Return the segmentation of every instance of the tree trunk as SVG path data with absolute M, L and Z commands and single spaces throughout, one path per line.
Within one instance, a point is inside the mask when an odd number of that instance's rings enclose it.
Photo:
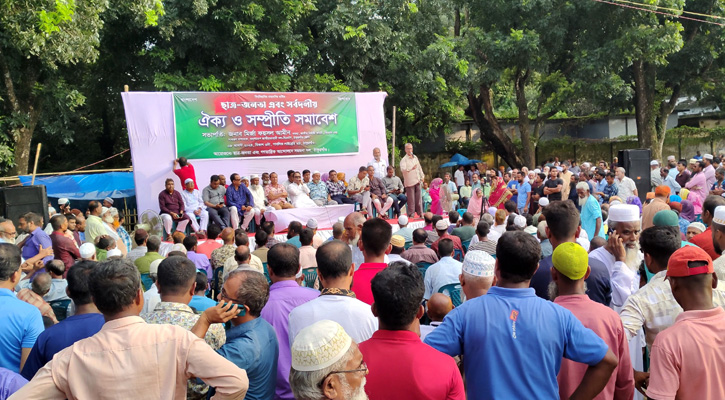
M 655 102 L 654 98 L 655 94 L 656 68 L 640 59 L 633 62 L 633 69 L 635 96 L 635 114 L 639 147 L 645 149 L 653 149 L 653 159 L 655 156 L 655 150 L 653 146 L 657 141 Z M 658 152 L 661 153 L 661 147 Z
M 516 102 L 518 110 L 518 123 L 522 145 L 522 153 L 523 161 L 526 166 L 532 167 L 535 162 L 535 152 L 533 144 L 531 140 L 528 104 L 525 93 L 525 86 L 531 70 L 528 70 L 524 73 L 517 71 L 515 81 Z
M 473 92 L 469 92 L 468 97 L 469 106 L 472 117 L 474 121 L 479 128 L 481 133 L 481 140 L 490 145 L 493 149 L 495 154 L 501 157 L 510 166 L 514 168 L 521 168 L 524 164 L 521 154 L 512 141 L 501 128 L 499 123 L 493 112 L 493 106 L 491 100 L 491 89 L 485 85 L 481 85 L 479 89 L 480 93 L 477 97 Z
M 664 100 L 660 103 L 659 112 L 656 125 L 656 140 L 652 147 L 652 159 L 659 160 L 664 156 L 662 154 L 664 141 L 666 137 L 667 123 L 669 117 L 674 110 L 681 92 L 681 87 L 678 83 L 673 89 L 669 99 Z
M 459 37 L 460 35 L 461 21 L 461 15 L 460 8 L 456 6 L 455 10 L 454 25 L 454 37 Z

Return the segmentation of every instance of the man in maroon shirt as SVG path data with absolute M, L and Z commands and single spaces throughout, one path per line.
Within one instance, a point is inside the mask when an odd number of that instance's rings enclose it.
M 170 236 L 173 222 L 177 222 L 177 231 L 183 232 L 186 226 L 190 221 L 189 216 L 184 213 L 184 202 L 180 193 L 174 190 L 174 184 L 173 180 L 169 178 L 165 182 L 166 189 L 158 194 L 158 198 L 162 221 L 167 234 Z
M 50 220 L 53 232 L 50 236 L 53 248 L 54 258 L 61 260 L 64 264 L 67 270 L 74 264 L 76 259 L 81 259 L 79 249 L 73 241 L 64 235 L 68 227 L 67 217 L 56 213 Z
M 189 178 L 193 180 L 194 184 L 194 189 L 199 189 L 197 185 L 195 171 L 193 165 L 189 163 L 185 157 L 180 157 L 174 160 L 174 164 L 173 173 L 178 176 L 183 188 L 185 180 Z
M 368 304 L 373 304 L 373 298 L 370 286 L 373 277 L 387 266 L 384 260 L 386 253 L 389 253 L 391 249 L 392 227 L 384 220 L 380 218 L 373 218 L 368 220 L 363 224 L 360 242 L 362 242 L 364 261 L 354 274 L 353 279 L 352 291 L 356 294 L 357 299 Z
M 454 244 L 454 249 L 461 251 L 461 256 L 465 255 L 465 254 L 460 238 L 449 234 L 448 231 L 449 224 L 448 220 L 441 219 L 443 220 L 436 222 L 435 228 L 437 232 L 439 238 L 432 244 L 431 249 L 436 252 L 438 252 L 438 244 L 440 240 L 446 238 L 452 240 Z M 462 259 L 457 261 L 462 261 Z
M 371 288 L 374 299 L 372 311 L 379 321 L 379 328 L 369 340 L 360 343 L 359 348 L 369 369 L 365 391 L 370 399 L 423 400 L 436 400 L 440 399 L 463 400 L 466 396 L 460 372 L 453 358 L 421 342 L 419 319 L 424 315 L 424 309 L 421 304 L 424 292 L 422 277 L 416 266 L 398 260 L 372 278 Z

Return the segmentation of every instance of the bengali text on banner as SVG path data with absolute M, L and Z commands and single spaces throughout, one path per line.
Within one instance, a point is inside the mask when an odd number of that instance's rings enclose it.
M 233 93 L 173 92 L 176 144 L 177 157 L 190 159 L 206 159 L 326 155 L 356 153 L 358 149 L 358 137 L 355 93 L 275 93 L 241 92 Z

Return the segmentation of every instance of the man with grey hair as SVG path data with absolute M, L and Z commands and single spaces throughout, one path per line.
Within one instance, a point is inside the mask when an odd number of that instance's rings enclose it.
M 232 328 L 227 331 L 227 341 L 217 352 L 240 368 L 246 371 L 250 384 L 245 398 L 252 400 L 270 399 L 274 397 L 276 384 L 278 354 L 278 342 L 275 330 L 268 322 L 259 317 L 269 298 L 270 290 L 265 276 L 255 271 L 237 269 L 231 272 L 225 281 L 219 299 L 224 302 L 205 310 L 191 331 L 202 339 L 211 325 L 231 320 Z
M 49 303 L 42 298 L 50 291 L 52 283 L 52 279 L 48 273 L 39 273 L 33 278 L 30 289 L 21 289 L 17 294 L 17 298 L 36 307 L 40 310 L 42 316 L 50 319 L 53 324 L 58 323 L 58 321 L 52 308 Z
M 368 370 L 357 344 L 338 323 L 328 320 L 322 320 L 302 329 L 295 339 L 292 345 L 292 367 L 290 373 L 290 384 L 296 400 L 364 400 L 368 398 L 364 390 Z
M 626 170 L 622 167 L 617 167 L 615 172 L 617 184 L 618 191 L 618 195 L 625 203 L 630 196 L 638 196 L 638 193 L 635 182 L 630 178 L 625 175 Z
M 60 260 L 55 259 L 49 262 L 44 266 L 49 273 L 51 278 L 51 287 L 44 297 L 44 300 L 51 302 L 57 300 L 61 300 L 68 299 L 68 295 L 65 290 L 68 286 L 68 282 L 64 277 L 66 269 L 65 264 Z
M 597 236 L 605 236 L 601 229 L 603 224 L 601 210 L 599 203 L 594 196 L 591 195 L 589 186 L 587 182 L 580 182 L 576 185 L 576 189 L 578 198 L 578 206 L 580 210 L 580 219 L 582 228 L 586 231 L 588 238 L 592 239 Z
M 405 143 L 405 151 L 406 155 L 400 160 L 400 168 L 402 172 L 405 189 L 405 193 L 407 198 L 407 211 L 408 217 L 412 217 L 417 214 L 418 218 L 423 215 L 423 211 L 421 193 L 421 186 L 424 179 L 424 174 L 420 163 L 417 157 L 413 153 L 413 147 L 411 143 Z
M 459 277 L 462 290 L 465 295 L 465 299 L 468 300 L 485 295 L 488 291 L 495 283 L 495 276 L 494 272 L 495 266 L 495 260 L 488 252 L 477 250 L 468 251 L 464 259 L 462 267 L 462 272 Z
M 309 196 L 312 200 L 317 206 L 334 205 L 338 205 L 337 201 L 331 199 L 327 186 L 325 182 L 321 181 L 321 176 L 320 172 L 316 170 L 312 172 L 312 178 L 311 182 L 307 183 L 306 185 L 309 190 Z
M 608 224 L 610 232 L 607 245 L 593 251 L 589 254 L 590 266 L 593 260 L 607 267 L 609 273 L 611 285 L 611 305 L 616 311 L 620 310 L 627 298 L 639 289 L 639 275 L 638 270 L 643 258 L 639 246 L 639 237 L 641 226 L 639 209 L 636 205 L 618 204 L 610 207 Z

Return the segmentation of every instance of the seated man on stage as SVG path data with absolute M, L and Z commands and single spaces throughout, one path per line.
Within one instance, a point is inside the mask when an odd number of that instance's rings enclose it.
M 199 190 L 194 188 L 194 181 L 190 178 L 185 179 L 185 189 L 182 193 L 182 197 L 184 201 L 184 208 L 185 212 L 189 217 L 193 231 L 198 232 L 200 231 L 205 232 L 207 229 L 209 219 L 209 215 Z M 200 217 L 200 220 L 197 224 L 196 217 Z
M 252 194 L 247 187 L 243 185 L 240 175 L 234 172 L 231 176 L 232 184 L 227 188 L 226 195 L 226 204 L 230 209 L 232 228 L 236 230 L 239 226 L 240 219 L 243 217 L 241 228 L 247 230 L 250 222 L 254 215 Z
M 361 211 L 366 211 L 370 210 L 370 206 L 372 201 L 371 196 L 369 179 L 367 175 L 367 167 L 361 166 L 357 175 L 349 179 L 348 186 L 348 196 L 357 202 L 362 204 L 362 208 Z
M 386 214 L 390 207 L 394 205 L 394 200 L 388 194 L 385 186 L 381 179 L 377 178 L 375 175 L 375 170 L 374 166 L 370 165 L 367 168 L 368 177 L 370 184 L 370 191 L 372 199 L 372 202 L 377 210 L 378 216 L 381 218 L 386 218 Z
M 210 184 L 202 190 L 202 198 L 207 208 L 207 211 L 211 220 L 221 228 L 231 227 L 231 222 L 229 209 L 226 207 L 225 202 L 226 189 L 221 184 L 220 175 L 212 175 L 210 179 Z
M 292 177 L 293 181 L 288 187 L 288 191 L 291 202 L 295 208 L 306 208 L 317 207 L 316 203 L 309 197 L 310 189 L 306 185 L 302 183 L 302 177 L 300 171 L 295 171 Z
M 394 212 L 396 217 L 400 217 L 400 211 L 407 202 L 407 198 L 404 193 L 405 189 L 403 184 L 400 178 L 394 175 L 395 169 L 391 166 L 387 166 L 387 175 L 382 180 L 390 197 L 392 197 L 395 201 L 393 205 Z
M 346 189 L 344 182 L 340 181 L 338 178 L 337 172 L 334 169 L 329 172 L 329 177 L 326 183 L 328 193 L 331 199 L 337 202 L 337 204 L 353 204 L 356 202 L 354 200 L 349 198 L 345 195 Z
M 331 196 L 329 195 L 326 183 L 321 181 L 321 175 L 319 171 L 312 171 L 312 181 L 306 184 L 309 189 L 310 198 L 314 201 L 317 206 L 332 205 L 338 204 L 337 201 L 331 199 Z
M 183 232 L 190 220 L 189 216 L 184 211 L 184 201 L 180 193 L 174 190 L 174 181 L 168 177 L 165 182 L 166 189 L 158 194 L 158 198 L 161 215 L 160 215 L 167 235 L 171 234 L 173 222 L 177 222 L 177 231 Z
M 266 197 L 270 206 L 278 210 L 281 209 L 286 209 L 293 208 L 293 205 L 287 201 L 288 192 L 284 186 L 278 183 L 278 176 L 276 172 L 270 173 L 270 184 L 264 188 Z
M 254 202 L 254 206 L 255 220 L 258 226 L 261 224 L 261 218 L 265 210 L 267 209 L 265 195 L 263 186 L 259 184 L 259 175 L 255 174 L 252 174 L 250 180 L 251 178 L 251 184 L 249 187 L 249 191 L 251 192 Z

